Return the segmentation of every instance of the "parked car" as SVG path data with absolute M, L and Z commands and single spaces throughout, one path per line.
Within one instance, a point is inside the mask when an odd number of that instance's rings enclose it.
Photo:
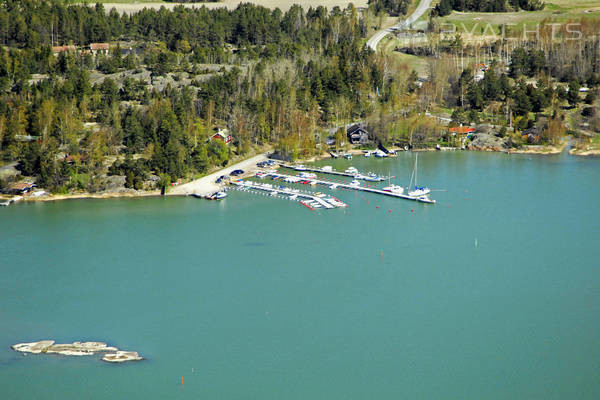
M 229 174 L 232 176 L 236 176 L 240 175 L 244 173 L 244 171 L 240 169 L 238 169 L 233 171 Z
M 223 175 L 216 179 L 215 183 L 220 183 L 229 178 L 228 177 L 227 175 Z

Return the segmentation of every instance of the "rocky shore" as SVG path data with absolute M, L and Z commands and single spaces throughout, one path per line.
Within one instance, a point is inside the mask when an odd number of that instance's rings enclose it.
M 578 149 L 574 148 L 568 151 L 570 155 L 581 156 L 600 156 L 600 150 L 596 149 Z
M 24 353 L 39 354 L 56 354 L 68 356 L 85 356 L 94 355 L 98 353 L 104 353 L 102 360 L 107 362 L 118 363 L 129 361 L 138 361 L 143 359 L 137 352 L 129 351 L 122 351 L 115 347 L 109 346 L 103 342 L 74 342 L 70 344 L 56 344 L 54 340 L 42 340 L 42 341 L 27 343 L 21 343 L 11 346 L 13 350 Z

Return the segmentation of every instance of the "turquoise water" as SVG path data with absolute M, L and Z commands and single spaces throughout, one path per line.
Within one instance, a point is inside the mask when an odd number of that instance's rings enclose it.
M 335 195 L 350 205 L 349 209 L 311 212 L 297 203 L 234 191 L 221 203 L 188 198 L 105 200 L 83 200 L 17 205 L 0 210 L 0 399 L 167 399 L 383 399 L 400 398 L 423 399 L 600 399 L 600 232 L 600 160 L 557 156 L 533 156 L 458 152 L 420 154 L 419 182 L 433 187 L 434 206 L 369 194 L 340 191 Z M 51 338 L 61 342 L 97 339 L 126 350 L 137 350 L 148 360 L 126 365 L 109 365 L 95 357 L 73 358 L 38 355 L 24 356 L 9 349 L 10 344 Z M 396 183 L 407 183 L 412 163 L 409 153 L 392 160 L 361 159 L 320 162 L 342 168 L 350 166 L 398 176 Z

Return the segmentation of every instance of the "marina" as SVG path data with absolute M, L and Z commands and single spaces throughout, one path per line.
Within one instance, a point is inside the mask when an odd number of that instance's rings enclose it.
M 148 400 L 214 398 L 306 399 L 423 398 L 570 398 L 594 400 L 600 393 L 597 370 L 600 351 L 598 239 L 600 176 L 597 160 L 576 158 L 566 154 L 549 157 L 467 152 L 419 153 L 418 185 L 430 186 L 433 206 L 372 194 L 254 178 L 244 180 L 333 195 L 348 204 L 348 208 L 310 210 L 299 202 L 273 196 L 234 191 L 235 185 L 228 185 L 227 197 L 219 202 L 179 196 L 40 202 L 23 201 L 0 209 L 0 219 L 7 233 L 0 242 L 3 266 L 2 287 L 4 292 L 0 382 L 3 399 L 61 398 L 120 399 L 131 393 Z M 47 339 L 64 343 L 94 341 L 136 352 L 146 360 L 113 365 L 101 360 L 102 354 L 82 357 L 15 352 L 11 345 Z M 352 163 L 342 159 L 329 164 L 342 171 L 352 164 L 358 169 L 403 177 L 390 181 L 407 189 L 414 160 L 407 152 L 394 159 L 380 160 L 355 156 Z M 443 384 L 431 384 L 437 376 L 447 376 Z M 556 181 L 569 178 L 569 191 Z M 320 178 L 354 180 L 319 173 Z M 524 196 L 516 207 L 514 192 Z M 298 174 L 282 168 L 279 173 Z
M 389 191 L 368 187 L 361 186 L 359 182 L 355 180 L 355 181 L 348 183 L 338 182 L 321 179 L 303 179 L 295 176 L 276 173 L 272 173 L 268 175 L 274 179 L 283 179 L 290 182 L 297 180 L 313 185 L 322 185 L 326 186 L 330 189 L 336 189 L 338 188 L 372 193 L 409 200 L 430 204 L 435 204 L 436 201 L 423 194 L 417 195 L 409 195 L 403 194 L 398 191 L 389 190 Z
M 376 175 L 372 173 L 363 174 L 361 173 L 353 167 L 348 168 L 345 172 L 333 170 L 331 167 L 326 166 L 321 168 L 317 168 L 307 167 L 303 165 L 295 165 L 297 166 L 281 163 L 280 162 L 280 167 L 293 170 L 300 171 L 306 171 L 316 173 L 320 173 L 354 178 L 355 179 L 378 182 L 379 181 L 383 181 L 388 179 L 388 177 L 381 177 Z
M 320 193 L 305 191 L 301 191 L 298 189 L 289 188 L 284 186 L 276 186 L 266 183 L 238 180 L 231 183 L 235 189 L 268 195 L 269 196 L 298 201 L 303 205 L 312 210 L 321 208 L 325 209 L 344 208 L 348 205 L 334 197 Z

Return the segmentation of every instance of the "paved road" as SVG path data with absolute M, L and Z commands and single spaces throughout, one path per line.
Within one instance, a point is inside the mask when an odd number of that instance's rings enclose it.
M 206 195 L 214 192 L 220 189 L 222 185 L 216 184 L 215 182 L 218 177 L 222 175 L 227 175 L 236 169 L 241 169 L 248 173 L 257 170 L 256 163 L 267 160 L 266 152 L 265 153 L 235 164 L 220 170 L 196 180 L 182 185 L 170 188 L 166 195 L 179 195 L 194 194 Z
M 376 32 L 367 42 L 367 46 L 376 51 L 378 43 L 388 34 L 396 30 L 400 30 L 404 28 L 409 26 L 418 19 L 430 8 L 431 0 L 421 0 L 418 6 L 412 14 L 405 20 L 399 20 L 395 25 L 390 28 L 384 29 Z

